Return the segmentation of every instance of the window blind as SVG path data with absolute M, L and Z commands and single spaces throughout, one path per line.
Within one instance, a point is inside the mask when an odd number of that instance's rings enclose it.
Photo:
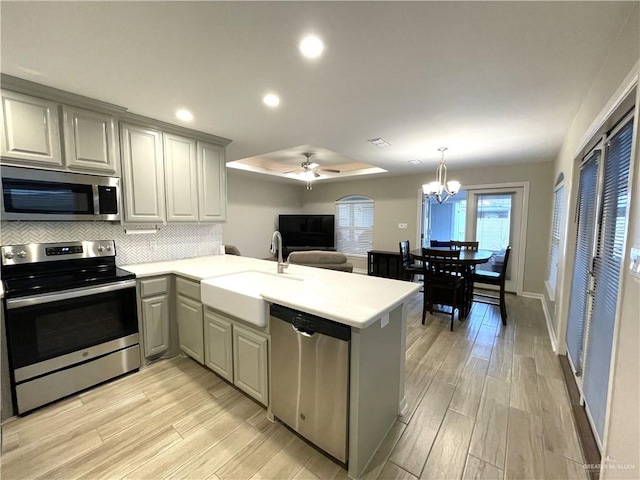
M 350 196 L 342 199 L 336 202 L 336 246 L 338 251 L 349 254 L 358 255 L 366 255 L 368 251 L 373 248 L 374 202 L 373 200 L 367 197 L 355 196 Z
M 550 291 L 554 294 L 556 287 L 560 241 L 560 225 L 563 206 L 564 192 L 564 186 L 560 186 L 554 193 L 552 225 L 550 248 L 547 268 L 548 274 L 547 280 Z
M 593 252 L 593 242 L 595 225 L 598 171 L 601 154 L 601 150 L 594 150 L 582 166 L 580 171 L 577 213 L 577 235 L 574 253 L 573 277 L 570 295 L 566 340 L 568 352 L 577 376 L 582 374 L 583 351 L 586 319 L 589 308 L 588 302 L 590 298 L 587 292 L 589 288 L 591 264 Z
M 627 120 L 613 133 L 606 146 L 604 165 L 604 177 L 597 246 L 597 252 L 594 263 L 595 289 L 592 314 L 589 320 L 589 331 L 585 361 L 584 393 L 599 439 L 603 439 L 609 378 L 609 373 L 618 294 L 618 287 L 623 256 L 629 195 L 628 191 L 633 132 L 632 118 Z

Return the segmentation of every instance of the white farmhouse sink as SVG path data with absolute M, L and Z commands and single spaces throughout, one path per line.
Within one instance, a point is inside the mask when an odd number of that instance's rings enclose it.
M 261 295 L 264 290 L 276 288 L 288 289 L 304 279 L 285 273 L 281 274 L 259 271 L 245 271 L 212 278 L 201 281 L 201 299 L 202 303 L 216 309 L 239 318 L 254 325 L 262 327 L 266 325 L 268 317 L 268 305 Z

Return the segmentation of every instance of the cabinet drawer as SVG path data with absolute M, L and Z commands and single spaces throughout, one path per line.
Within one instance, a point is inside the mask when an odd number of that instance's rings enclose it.
M 198 282 L 187 280 L 183 278 L 177 277 L 176 282 L 176 287 L 178 295 L 183 295 L 189 297 L 193 299 L 200 300 L 200 286 Z
M 140 280 L 141 293 L 141 297 L 145 298 L 149 296 L 156 295 L 167 292 L 168 290 L 168 277 L 162 277 L 160 278 L 155 278 Z

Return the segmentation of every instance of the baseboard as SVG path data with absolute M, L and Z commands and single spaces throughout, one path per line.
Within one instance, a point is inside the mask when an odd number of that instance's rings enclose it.
M 368 273 L 369 272 L 365 269 L 362 269 L 354 268 L 352 273 L 360 274 L 363 275 L 367 275 Z
M 557 354 L 558 350 L 558 345 L 556 336 L 553 328 L 550 314 L 545 300 L 544 295 L 536 293 L 530 292 L 522 292 L 521 296 L 528 298 L 540 299 L 546 322 L 548 333 L 552 347 L 553 351 Z

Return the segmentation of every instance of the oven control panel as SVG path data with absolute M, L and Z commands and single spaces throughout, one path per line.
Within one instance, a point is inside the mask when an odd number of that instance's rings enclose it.
M 77 253 L 83 253 L 83 246 L 61 246 L 59 247 L 46 247 L 45 252 L 46 256 L 61 255 L 67 255 Z
M 100 240 L 98 241 L 64 242 L 65 243 L 43 243 L 39 244 L 35 243 L 19 245 L 7 245 L 1 247 L 1 257 L 2 265 L 13 265 L 65 260 L 94 258 L 97 257 L 115 257 L 115 242 L 112 240 Z

